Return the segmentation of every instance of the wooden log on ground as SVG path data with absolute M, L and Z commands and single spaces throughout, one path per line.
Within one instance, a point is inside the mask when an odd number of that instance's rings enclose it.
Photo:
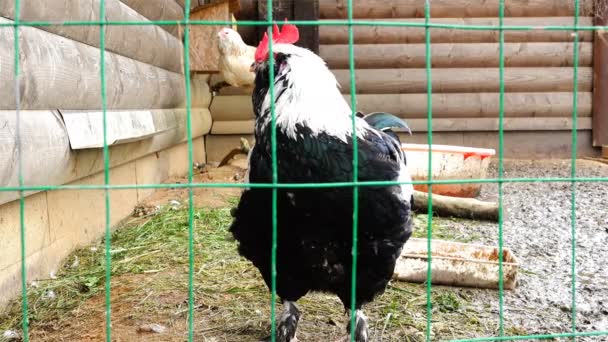
M 71 149 L 67 131 L 61 117 L 57 111 L 20 111 L 22 135 L 24 182 L 27 186 L 42 185 L 58 185 L 68 183 L 102 171 L 104 167 L 102 153 L 100 148 L 75 151 Z M 172 128 L 132 144 L 110 146 L 110 167 L 117 166 L 186 141 L 187 137 L 186 126 L 186 111 L 182 109 L 153 110 L 154 118 L 172 121 Z M 15 136 L 16 126 L 15 111 L 0 111 L 0 126 L 9 129 L 0 129 L 0 160 L 7 161 L 0 164 L 0 174 L 4 175 L 0 180 L 0 187 L 18 186 L 18 174 Z M 208 109 L 197 109 L 192 111 L 192 137 L 198 137 L 209 132 L 211 123 Z M 0 192 L 0 205 L 19 198 L 17 192 Z
M 504 95 L 505 104 L 504 111 L 505 117 L 571 117 L 572 113 L 573 95 L 570 91 L 561 93 L 508 93 Z M 486 117 L 499 117 L 499 93 L 448 93 L 438 94 L 434 93 L 432 97 L 433 111 L 433 118 L 463 118 Z M 427 117 L 427 94 L 362 94 L 357 96 L 357 110 L 365 112 L 383 111 L 410 119 Z M 210 108 L 214 120 L 228 121 L 233 120 L 246 120 L 254 118 L 250 94 L 224 96 L 222 92 L 222 96 L 215 97 Z M 590 117 L 592 109 L 592 92 L 582 92 L 578 94 L 577 113 L 579 117 Z M 350 96 L 345 94 L 345 98 L 350 105 Z
M 357 93 L 364 94 L 426 93 L 426 69 L 362 69 L 356 71 L 356 83 Z M 433 93 L 494 92 L 499 92 L 499 68 L 447 68 L 445 69 L 433 69 L 432 74 L 432 87 Z M 572 68 L 559 68 L 508 68 L 504 71 L 506 92 L 565 92 L 573 90 L 573 73 Z M 592 68 L 582 66 L 579 70 L 578 84 L 579 91 L 586 92 L 591 91 L 592 85 Z M 349 70 L 333 70 L 344 94 L 350 93 L 350 83 Z
M 31 27 L 21 27 L 20 32 L 20 58 L 21 72 L 19 80 L 22 109 L 46 109 L 50 108 L 73 109 L 101 109 L 100 54 L 99 49 Z M 130 59 L 107 51 L 105 60 L 107 105 L 109 109 L 175 108 L 185 102 L 185 88 L 183 75 L 175 73 Z M 16 109 L 14 92 L 13 57 L 14 45 L 13 27 L 5 27 L 0 32 L 0 90 L 4 96 L 0 97 L 0 109 Z M 5 19 L 0 18 L 0 22 L 12 22 Z
M 138 25 L 118 26 L 108 25 L 106 29 L 106 37 L 105 44 L 106 50 L 130 58 L 175 72 L 183 73 L 182 62 L 183 49 L 181 41 L 155 25 Z M 70 2 L 62 0 L 48 0 L 43 2 L 29 1 L 22 2 L 20 13 L 21 20 L 28 21 L 47 21 L 51 22 L 74 21 L 99 21 L 100 0 L 80 0 L 78 6 L 74 6 Z M 54 25 L 50 26 L 41 26 L 40 29 L 95 47 L 100 47 L 99 25 L 86 26 L 69 26 Z M 148 20 L 118 0 L 106 0 L 106 20 L 111 21 L 124 21 L 135 22 Z M 0 5 L 0 16 L 10 19 L 14 19 L 14 1 L 2 1 Z
M 433 194 L 432 198 L 433 214 L 446 217 L 455 217 L 476 220 L 498 221 L 498 204 L 493 202 L 486 202 L 471 198 L 460 198 Z M 414 196 L 413 210 L 423 213 L 428 213 L 428 204 L 429 200 L 428 193 L 419 191 L 414 191 L 413 198 Z
M 423 44 L 425 40 L 425 27 L 366 26 L 353 26 L 355 44 Z M 431 28 L 431 43 L 498 43 L 499 30 L 474 30 L 435 28 Z M 568 31 L 539 30 L 505 30 L 505 42 L 573 42 L 572 32 Z M 503 25 L 514 26 L 566 26 L 573 25 L 574 17 L 518 17 L 510 18 L 506 17 Z M 323 25 L 319 27 L 321 44 L 348 44 L 348 27 L 344 25 Z M 498 26 L 499 18 L 432 18 L 430 22 L 438 24 L 468 25 Z M 593 31 L 579 31 L 580 42 L 593 42 Z M 589 17 L 580 17 L 579 24 L 583 26 L 593 26 L 593 19 Z M 406 22 L 419 23 L 424 23 L 424 19 L 412 18 Z M 402 19 L 371 19 L 386 21 L 405 21 Z
M 583 157 L 583 159 L 593 161 L 604 164 L 607 164 L 608 166 L 608 157 L 595 158 L 593 157 Z
M 124 3 L 145 17 L 152 21 L 167 20 L 181 20 L 184 14 L 183 9 L 175 0 L 120 0 Z M 179 29 L 176 25 L 159 25 L 160 27 L 181 40 Z
M 406 68 L 424 68 L 426 64 L 425 44 L 359 44 L 354 47 L 355 64 L 358 69 Z M 505 67 L 560 67 L 573 66 L 573 59 L 574 43 L 507 43 L 504 47 Z M 440 44 L 432 44 L 432 68 L 438 68 L 499 67 L 499 44 L 495 43 L 461 44 Z M 332 69 L 345 69 L 349 67 L 349 45 L 322 45 L 320 49 L 320 55 Z M 592 62 L 592 43 L 579 43 L 579 66 L 590 66 Z
M 415 0 L 356 0 L 352 1 L 353 9 L 353 18 L 417 18 L 424 17 L 425 9 L 425 1 Z M 431 0 L 430 5 L 430 14 L 432 18 L 447 17 L 497 17 L 499 9 L 499 0 Z M 505 17 L 519 17 L 568 16 L 574 15 L 575 1 L 553 0 L 510 0 L 505 2 Z M 322 19 L 347 18 L 347 0 L 320 0 L 320 15 Z M 593 0 L 580 0 L 581 13 L 592 13 L 593 5 Z

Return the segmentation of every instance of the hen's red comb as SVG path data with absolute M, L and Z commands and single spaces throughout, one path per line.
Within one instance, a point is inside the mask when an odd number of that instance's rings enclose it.
M 299 33 L 297 27 L 293 25 L 287 23 L 287 19 L 285 19 L 285 23 L 282 28 L 281 32 L 277 24 L 273 24 L 273 44 L 292 44 L 298 41 L 299 37 Z M 268 36 L 265 32 L 264 35 L 257 48 L 255 54 L 255 61 L 259 62 L 265 60 L 268 55 L 269 45 Z

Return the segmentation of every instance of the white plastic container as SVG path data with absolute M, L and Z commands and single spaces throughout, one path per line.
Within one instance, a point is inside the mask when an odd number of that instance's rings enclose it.
M 432 144 L 432 180 L 438 180 L 461 179 L 482 179 L 486 178 L 487 171 L 491 157 L 495 155 L 495 149 L 487 149 L 446 145 L 438 145 Z M 402 144 L 402 150 L 405 151 L 409 170 L 413 180 L 418 180 L 420 181 L 428 179 L 428 168 L 429 144 Z M 432 188 L 434 193 L 442 195 L 458 197 L 475 197 L 479 195 L 482 183 L 461 183 L 459 184 L 434 184 Z M 423 184 L 414 185 L 415 190 L 427 192 L 427 185 Z

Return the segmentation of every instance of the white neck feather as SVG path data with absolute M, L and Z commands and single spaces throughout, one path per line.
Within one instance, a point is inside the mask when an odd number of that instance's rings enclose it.
M 339 85 L 334 75 L 327 67 L 322 59 L 309 50 L 291 45 L 276 44 L 273 51 L 285 53 L 290 55 L 287 61 L 289 67 L 280 69 L 275 79 L 286 72 L 288 88 L 275 103 L 275 110 L 277 126 L 291 138 L 296 138 L 296 123 L 311 128 L 314 135 L 325 133 L 335 136 L 341 140 L 346 141 L 347 137 L 352 135 L 352 112 L 350 107 L 339 90 Z M 357 135 L 361 136 L 369 126 L 362 120 L 357 117 Z M 262 106 L 262 114 L 270 105 L 270 94 L 268 91 Z M 283 86 L 281 81 L 275 87 L 275 96 L 281 91 Z M 266 124 L 271 120 L 268 116 Z

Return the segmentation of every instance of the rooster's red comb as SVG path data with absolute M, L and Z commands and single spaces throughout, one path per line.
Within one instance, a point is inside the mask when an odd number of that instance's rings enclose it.
M 297 27 L 293 25 L 288 23 L 287 19 L 285 19 L 285 23 L 282 28 L 281 32 L 277 24 L 273 24 L 273 32 L 272 37 L 273 44 L 292 44 L 298 41 L 299 37 L 299 33 Z M 255 61 L 258 62 L 264 61 L 268 57 L 269 47 L 268 34 L 264 32 L 264 35 L 257 48 L 255 54 Z

